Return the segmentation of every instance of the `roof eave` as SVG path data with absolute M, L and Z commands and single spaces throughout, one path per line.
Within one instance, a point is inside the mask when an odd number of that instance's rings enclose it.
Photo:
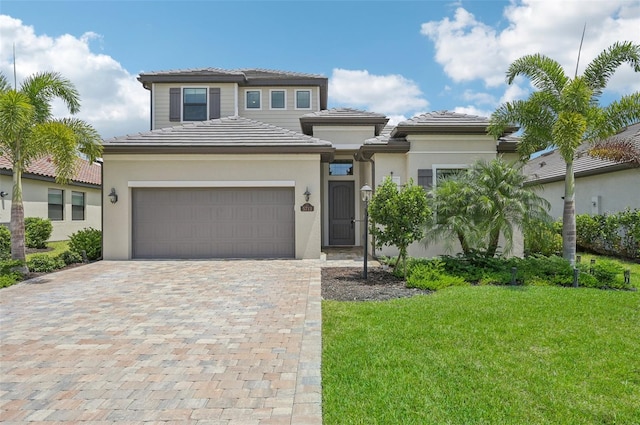
M 576 178 L 604 174 L 612 172 L 625 170 L 628 169 L 636 168 L 635 164 L 629 163 L 619 163 L 617 164 L 613 164 L 605 167 L 601 167 L 593 169 L 576 172 L 575 175 Z M 552 176 L 528 180 L 525 184 L 541 184 L 550 183 L 558 181 L 563 181 L 565 178 L 565 174 L 561 174 Z
M 357 156 L 366 160 L 370 159 L 377 153 L 388 153 L 390 154 L 399 153 L 403 154 L 408 152 L 410 149 L 410 142 L 394 142 L 396 143 L 380 144 L 374 144 L 364 145 L 357 151 Z

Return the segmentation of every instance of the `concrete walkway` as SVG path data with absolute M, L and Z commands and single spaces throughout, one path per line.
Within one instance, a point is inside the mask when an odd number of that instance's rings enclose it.
M 39 279 L 0 290 L 0 420 L 3 424 L 36 423 L 136 424 L 141 423 L 212 424 L 321 424 L 321 330 L 320 261 L 156 261 L 100 262 L 48 275 Z

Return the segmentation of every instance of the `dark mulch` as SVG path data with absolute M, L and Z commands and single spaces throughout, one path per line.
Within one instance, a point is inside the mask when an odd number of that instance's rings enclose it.
M 404 280 L 396 277 L 391 273 L 380 268 L 373 268 L 368 270 L 368 279 L 364 280 L 362 276 L 363 272 L 362 268 L 330 268 L 322 268 L 321 294 L 323 299 L 327 300 L 348 301 L 381 301 L 393 299 L 410 297 L 421 294 L 428 294 L 430 291 L 406 287 Z

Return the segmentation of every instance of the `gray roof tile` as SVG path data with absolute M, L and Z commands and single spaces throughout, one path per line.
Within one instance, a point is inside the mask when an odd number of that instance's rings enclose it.
M 277 147 L 295 146 L 332 147 L 331 142 L 312 137 L 293 131 L 243 117 L 233 116 L 207 121 L 197 122 L 104 140 L 104 144 L 106 151 L 112 146 L 155 146 L 196 147 L 200 146 L 215 147 L 261 147 L 270 146 Z
M 560 180 L 564 179 L 566 168 L 564 160 L 558 151 L 554 150 L 530 160 L 525 166 L 523 172 L 529 176 L 529 180 L 541 183 Z M 576 176 L 598 174 L 629 167 L 629 165 L 591 157 L 587 152 L 591 145 L 585 143 L 577 149 L 574 161 L 574 172 Z M 640 123 L 636 123 L 626 128 L 611 139 L 622 139 L 632 141 L 640 150 Z
M 323 110 L 306 114 L 300 118 L 301 126 L 304 134 L 311 135 L 313 132 L 313 125 L 366 125 L 375 127 L 375 134 L 379 135 L 382 130 L 389 120 L 385 115 L 377 113 L 348 108 L 331 108 L 333 109 Z

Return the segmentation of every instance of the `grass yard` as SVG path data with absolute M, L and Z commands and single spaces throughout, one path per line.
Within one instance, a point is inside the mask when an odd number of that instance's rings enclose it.
M 621 265 L 625 270 L 629 269 L 631 273 L 630 276 L 630 281 L 633 287 L 640 289 L 640 263 L 624 260 L 618 258 L 610 257 L 594 254 L 582 253 L 578 253 L 581 257 L 581 262 L 585 264 L 589 264 L 592 259 L 596 259 L 596 262 L 603 260 L 613 261 Z
M 475 286 L 447 288 L 430 295 L 384 302 L 323 302 L 323 413 L 326 424 L 640 424 L 640 292 L 595 290 L 554 287 L 513 287 Z
M 27 261 L 32 256 L 36 254 L 45 254 L 52 257 L 56 257 L 65 251 L 69 249 L 69 241 L 55 241 L 51 242 L 47 242 L 47 247 L 51 250 L 46 251 L 31 253 L 26 255 Z

